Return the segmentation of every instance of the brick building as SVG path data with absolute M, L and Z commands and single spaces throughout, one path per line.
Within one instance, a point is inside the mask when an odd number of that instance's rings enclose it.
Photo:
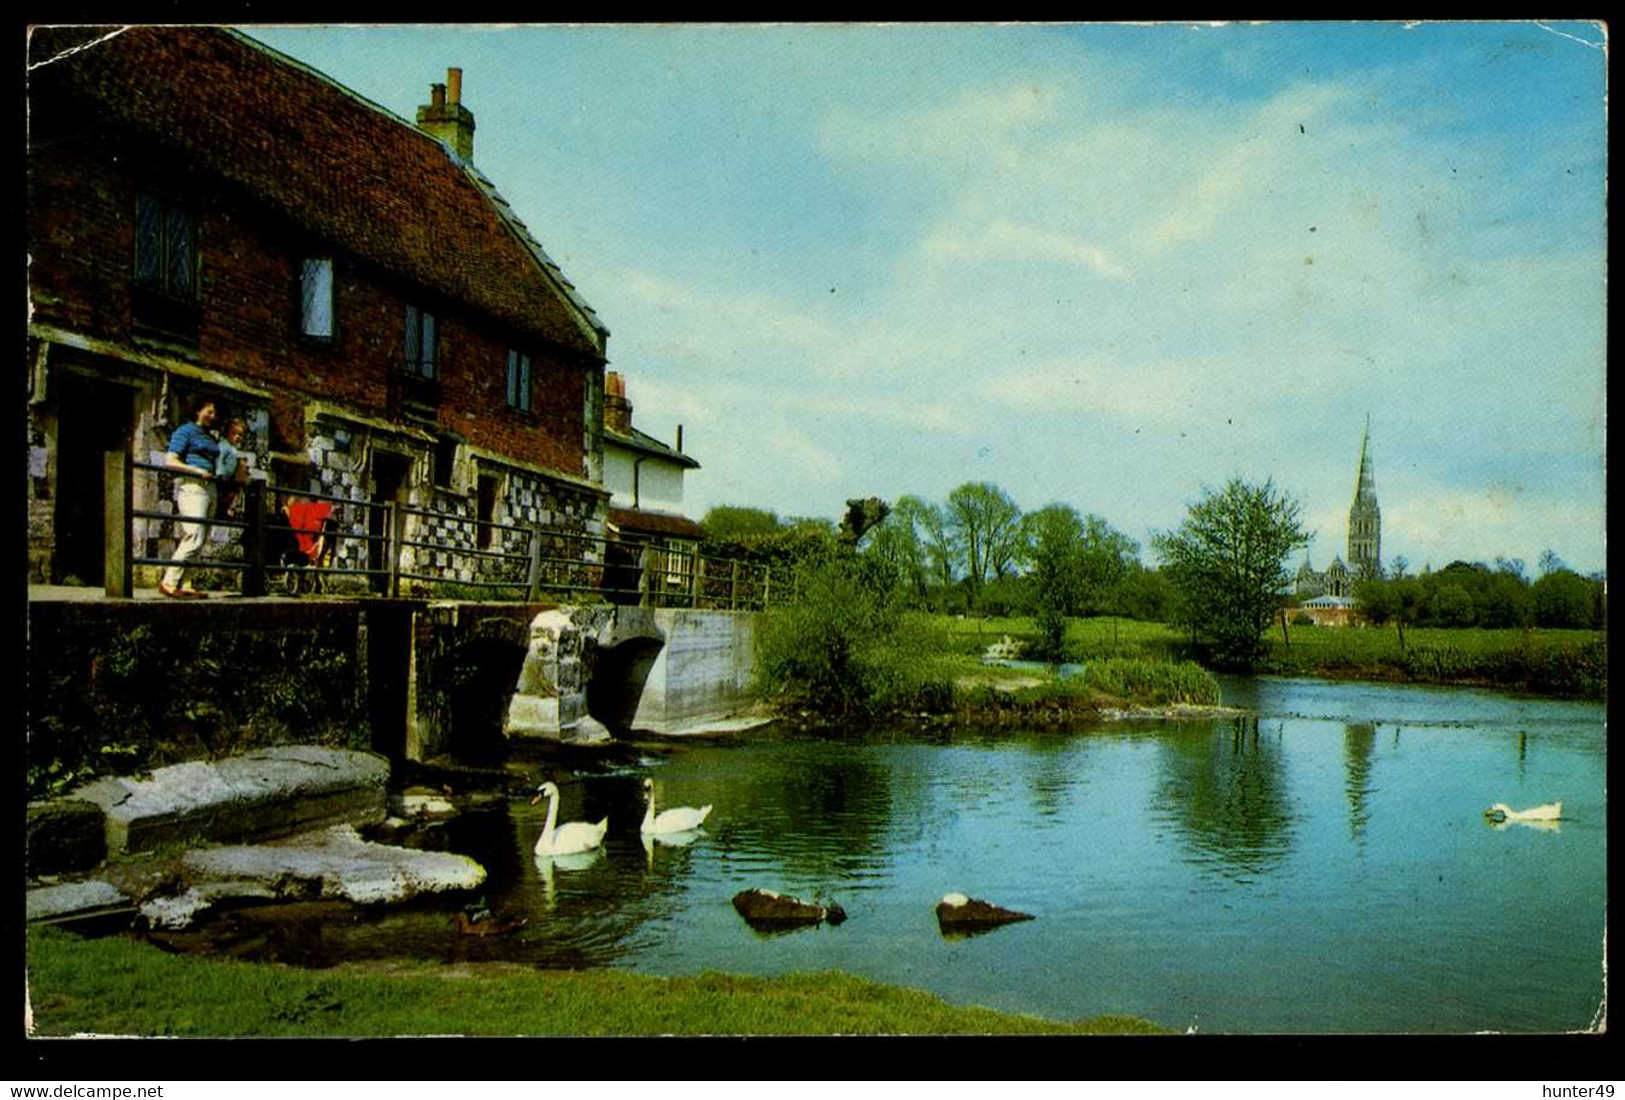
M 461 101 L 460 70 L 432 88 L 415 126 L 307 67 L 228 29 L 190 27 L 37 28 L 29 40 L 28 232 L 30 312 L 28 332 L 29 536 L 31 579 L 98 581 L 102 566 L 102 452 L 127 448 L 137 461 L 158 461 L 194 397 L 215 398 L 223 416 L 243 416 L 256 477 L 358 503 L 338 510 L 342 524 L 360 534 L 380 521 L 362 502 L 398 501 L 436 513 L 407 534 L 476 549 L 520 538 L 470 521 L 546 526 L 596 539 L 605 533 L 602 395 L 608 331 L 472 162 L 475 117 Z M 173 523 L 136 521 L 136 555 L 165 556 L 174 545 Z M 168 511 L 172 477 L 150 474 L 135 478 L 137 509 Z M 471 579 L 482 559 L 429 554 L 449 579 Z M 339 564 L 377 566 L 378 544 L 344 541 Z M 594 543 L 581 541 L 572 550 L 595 560 Z M 219 552 L 235 533 L 216 529 Z

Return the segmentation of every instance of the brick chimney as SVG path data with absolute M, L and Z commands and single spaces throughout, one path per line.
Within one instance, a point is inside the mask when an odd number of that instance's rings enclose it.
M 628 436 L 631 431 L 632 405 L 626 397 L 624 380 L 618 372 L 610 371 L 606 373 L 604 405 L 604 427 Z
M 474 114 L 460 103 L 462 74 L 461 68 L 449 68 L 445 85 L 431 84 L 430 104 L 418 107 L 416 122 L 419 128 L 449 145 L 460 159 L 471 161 L 475 126 Z

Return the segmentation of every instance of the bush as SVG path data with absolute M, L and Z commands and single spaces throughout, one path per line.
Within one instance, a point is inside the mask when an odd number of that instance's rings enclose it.
M 1127 658 L 1114 658 L 1087 663 L 1083 677 L 1085 685 L 1105 694 L 1153 705 L 1174 703 L 1217 705 L 1221 702 L 1218 682 L 1208 671 L 1191 662 L 1166 662 Z
M 841 715 L 878 710 L 887 695 L 908 690 L 898 669 L 902 607 L 891 570 L 883 562 L 830 548 L 803 561 L 795 575 L 797 598 L 792 604 L 768 610 L 761 620 L 757 637 L 757 690 L 760 695 L 786 703 L 811 706 Z

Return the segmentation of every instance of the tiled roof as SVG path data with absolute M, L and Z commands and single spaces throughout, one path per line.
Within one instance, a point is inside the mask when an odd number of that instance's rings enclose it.
M 700 464 L 690 456 L 631 426 L 629 433 L 624 433 L 611 428 L 606 425 L 603 431 L 604 438 L 608 441 L 636 450 L 666 458 L 688 468 L 700 468 Z
M 624 533 L 662 536 L 698 540 L 705 539 L 703 528 L 693 520 L 678 514 L 612 507 L 608 511 L 609 522 Z
M 474 307 L 518 329 L 595 358 L 602 358 L 604 326 L 483 175 L 459 160 L 437 139 L 316 71 L 230 29 L 144 25 L 113 32 L 107 28 L 38 28 L 30 40 L 30 96 L 61 89 L 94 102 L 98 113 L 132 135 L 155 139 L 179 150 L 198 167 L 229 182 L 302 228 L 387 271 Z

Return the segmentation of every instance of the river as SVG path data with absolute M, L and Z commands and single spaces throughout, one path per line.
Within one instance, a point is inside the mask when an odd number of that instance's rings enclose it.
M 611 818 L 604 853 L 583 867 L 532 862 L 545 804 L 470 814 L 444 827 L 443 843 L 487 864 L 490 907 L 530 922 L 512 935 L 483 939 L 455 934 L 444 911 L 420 909 L 356 918 L 242 925 L 230 953 L 310 965 L 399 955 L 458 962 L 495 958 L 547 967 L 611 966 L 667 976 L 711 969 L 763 975 L 830 968 L 933 992 L 951 1001 L 1066 1019 L 1120 1012 L 1203 1032 L 1289 1033 L 1548 1032 L 1592 1027 L 1602 1001 L 1605 912 L 1605 712 L 1600 704 L 1522 698 L 1475 690 L 1268 678 L 1222 680 L 1225 702 L 1256 712 L 1257 718 L 1104 724 L 1072 731 L 874 732 L 844 737 L 772 734 L 651 751 L 629 767 L 560 773 L 563 820 Z M 848 922 L 773 935 L 754 933 L 729 906 L 732 894 L 752 886 L 841 903 Z M 655 777 L 664 805 L 715 805 L 704 832 L 689 845 L 645 847 L 638 833 L 644 776 Z M 933 906 L 954 891 L 1032 913 L 1038 919 L 967 938 L 943 937 Z M 1564 818 L 1555 828 L 1487 824 L 1482 811 L 1496 801 L 1519 807 L 1562 800 Z

